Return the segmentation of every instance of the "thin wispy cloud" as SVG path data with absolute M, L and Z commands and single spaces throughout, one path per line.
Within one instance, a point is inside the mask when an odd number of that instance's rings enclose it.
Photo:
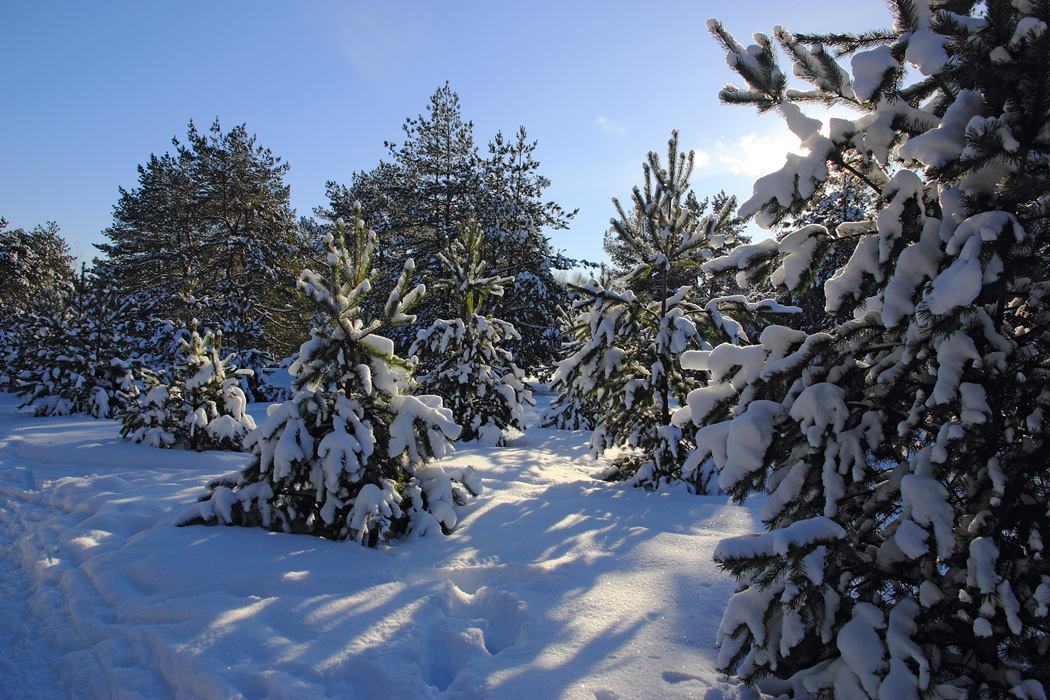
M 595 123 L 599 125 L 606 132 L 620 136 L 624 136 L 626 132 L 624 128 L 609 121 L 605 116 L 600 116 L 596 118 Z

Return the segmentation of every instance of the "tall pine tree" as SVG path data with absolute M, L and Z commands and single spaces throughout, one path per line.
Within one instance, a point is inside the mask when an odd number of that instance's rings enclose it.
M 507 343 L 519 364 L 530 370 L 552 363 L 561 339 L 556 319 L 558 306 L 564 301 L 564 293 L 551 272 L 571 263 L 553 251 L 543 230 L 564 228 L 575 212 L 567 213 L 555 203 L 541 201 L 549 180 L 539 174 L 534 154 L 537 145 L 521 128 L 513 141 L 498 133 L 489 146 L 489 157 L 482 158 L 474 141 L 473 123 L 463 119 L 458 95 L 446 84 L 431 96 L 426 114 L 405 120 L 403 143 L 387 143 L 391 159 L 369 172 L 356 173 L 349 186 L 328 182 L 329 207 L 316 212 L 328 221 L 350 216 L 355 201 L 374 213 L 375 228 L 382 244 L 376 261 L 379 289 L 388 291 L 399 277 L 402 263 L 410 257 L 415 260 L 418 280 L 442 274 L 439 260 L 446 238 L 456 238 L 469 219 L 480 222 L 487 241 L 481 255 L 494 273 L 516 276 L 516 283 L 489 309 L 495 317 L 515 325 L 522 337 Z M 419 330 L 430 326 L 435 320 L 456 314 L 450 298 L 432 294 L 417 307 L 417 322 L 392 334 L 399 351 L 407 352 Z
M 199 132 L 191 120 L 185 145 L 174 138 L 175 154 L 152 155 L 147 163 L 138 167 L 139 186 L 129 191 L 121 188 L 119 202 L 114 206 L 113 224 L 103 232 L 110 242 L 96 246 L 107 256 L 96 263 L 122 294 L 136 296 L 139 315 L 174 318 L 186 323 L 198 315 L 193 300 L 202 300 L 206 306 L 219 305 L 235 296 L 245 297 L 258 307 L 267 311 L 265 350 L 281 349 L 298 340 L 279 319 L 283 316 L 296 318 L 294 284 L 305 250 L 289 201 L 289 187 L 282 182 L 289 166 L 264 147 L 241 124 L 224 133 L 217 119 L 206 133 Z

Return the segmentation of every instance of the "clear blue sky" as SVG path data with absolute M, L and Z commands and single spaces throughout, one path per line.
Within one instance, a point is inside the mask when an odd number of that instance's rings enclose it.
M 475 140 L 482 149 L 498 129 L 510 136 L 522 124 L 539 144 L 536 155 L 552 184 L 547 198 L 580 212 L 570 230 L 551 233 L 553 245 L 574 257 L 601 258 L 602 235 L 613 212 L 610 197 L 625 199 L 641 177 L 640 164 L 649 150 L 664 152 L 672 127 L 679 129 L 683 146 L 699 152 L 692 185 L 701 197 L 722 189 L 746 198 L 756 177 L 780 166 L 785 151 L 796 146 L 778 117 L 718 104 L 717 89 L 735 78 L 705 26 L 708 16 L 718 16 L 742 43 L 779 23 L 795 31 L 859 31 L 890 23 L 882 0 L 706 2 L 583 2 L 536 0 L 527 3 L 422 1 L 346 2 L 207 1 L 155 2 L 0 0 L 0 213 L 16 228 L 55 220 L 76 254 L 90 260 L 122 187 L 137 186 L 136 165 L 171 149 L 172 136 L 184 137 L 189 119 L 206 129 L 217 116 L 226 129 L 242 122 L 289 165 L 292 205 L 303 215 L 324 203 L 324 181 L 348 182 L 353 171 L 373 169 L 385 155 L 384 140 L 400 141 L 404 119 L 423 112 L 433 91 L 447 80 L 460 97 L 464 117 L 475 122 Z

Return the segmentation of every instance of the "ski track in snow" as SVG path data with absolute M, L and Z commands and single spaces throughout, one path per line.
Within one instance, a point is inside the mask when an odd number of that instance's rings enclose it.
M 757 528 L 757 506 L 729 506 L 725 497 L 697 497 L 674 489 L 652 494 L 594 480 L 598 467 L 586 457 L 586 433 L 530 428 L 502 448 L 462 444 L 446 465 L 473 465 L 483 477 L 484 494 L 462 509 L 457 532 L 370 551 L 355 544 L 234 527 L 171 527 L 172 517 L 201 494 L 206 481 L 244 465 L 244 454 L 160 450 L 121 441 L 117 423 L 82 417 L 34 418 L 18 410 L 14 396 L 0 396 L 0 698 L 501 698 L 614 700 L 632 698 L 757 698 L 759 694 L 726 684 L 714 669 L 716 629 L 733 584 L 710 560 L 718 539 Z M 254 405 L 257 421 L 266 406 Z

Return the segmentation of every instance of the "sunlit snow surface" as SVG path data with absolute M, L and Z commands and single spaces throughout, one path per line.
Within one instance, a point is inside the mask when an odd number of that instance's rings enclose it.
M 757 698 L 758 694 L 725 684 L 714 669 L 716 629 L 733 585 L 711 562 L 718 539 L 759 529 L 758 506 L 729 506 L 725 497 L 696 497 L 675 489 L 655 494 L 593 480 L 600 467 L 586 458 L 586 433 L 531 428 L 502 448 L 463 445 L 444 465 L 473 465 L 483 477 L 484 495 L 462 510 L 457 532 L 370 551 L 356 544 L 235 527 L 172 527 L 172 517 L 198 496 L 208 479 L 240 468 L 246 455 L 160 450 L 120 440 L 117 423 L 81 417 L 35 418 L 17 410 L 15 398 L 0 392 L 0 698 L 172 698 L 577 698 L 608 700 L 635 698 Z M 549 397 L 540 397 L 528 423 L 532 427 Z M 251 406 L 257 422 L 265 416 L 265 405 Z

